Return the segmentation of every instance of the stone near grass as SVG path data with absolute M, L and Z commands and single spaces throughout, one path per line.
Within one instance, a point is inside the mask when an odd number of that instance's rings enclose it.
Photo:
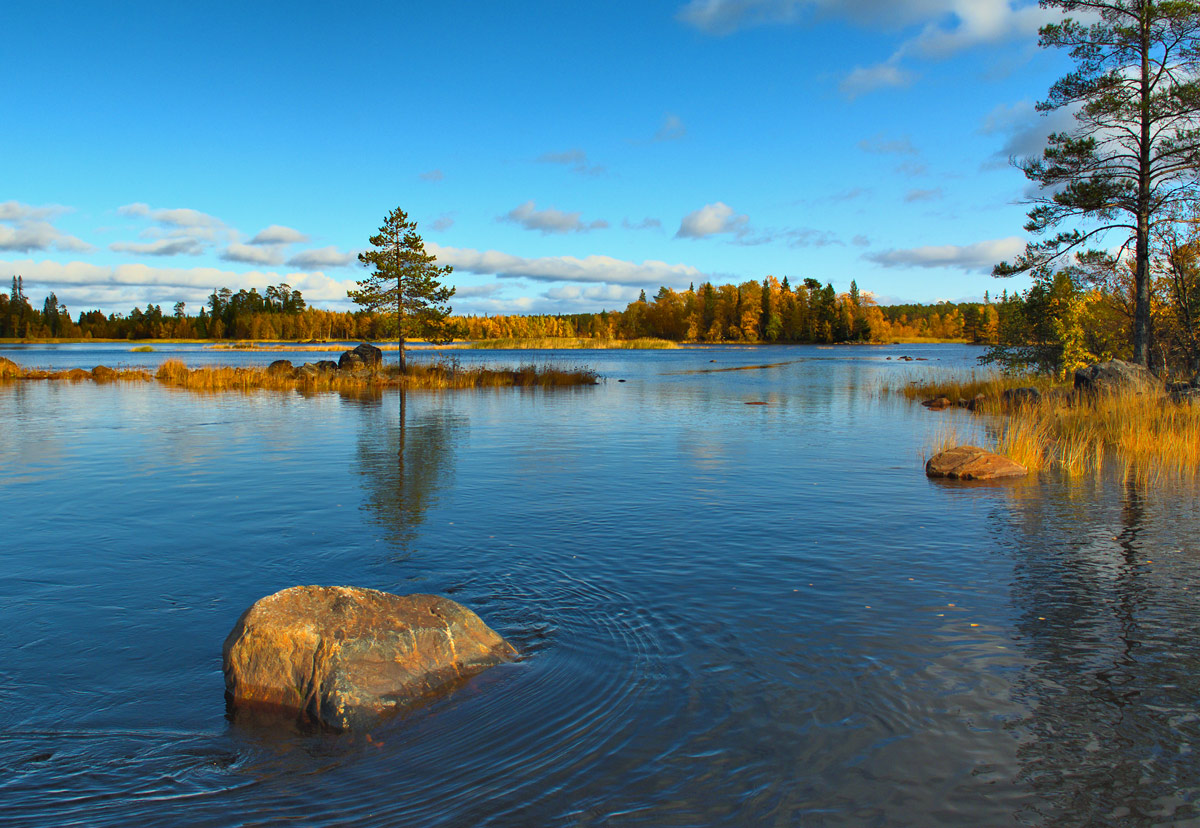
M 1121 390 L 1145 391 L 1158 385 L 1158 381 L 1146 367 L 1136 364 L 1116 359 L 1077 369 L 1074 375 L 1074 388 L 1078 391 L 1091 393 L 1110 392 Z
M 922 401 L 922 405 L 933 410 L 939 410 L 949 408 L 952 404 L 948 397 L 942 396 Z
M 1041 398 L 1041 393 L 1037 388 L 1031 387 L 1019 387 L 1005 390 L 1001 396 L 1003 402 L 1007 405 L 1033 404 L 1038 402 Z
M 339 358 L 338 367 L 342 370 L 352 370 L 358 368 L 378 369 L 382 363 L 382 350 L 367 343 L 363 343 L 353 349 L 345 352 Z
M 515 658 L 516 650 L 467 608 L 443 597 L 419 594 L 402 596 L 356 587 L 295 586 L 259 600 L 240 617 L 223 646 L 223 665 L 227 694 L 234 706 L 283 711 L 339 730 L 369 723 L 380 714 L 404 706 L 492 666 Z
M 314 367 L 321 371 L 326 371 L 326 372 L 338 370 L 338 363 L 332 360 L 319 360 L 313 363 Z
M 106 366 L 98 365 L 93 368 L 90 373 L 92 377 L 95 381 L 107 381 L 116 379 L 119 373 L 115 370 Z
M 0 377 L 16 377 L 22 375 L 22 370 L 18 364 L 11 360 L 4 357 L 0 357 Z
M 289 360 L 281 359 L 272 362 L 267 366 L 266 371 L 268 375 L 277 376 L 287 376 L 293 374 L 295 368 Z
M 963 480 L 987 480 L 1022 477 L 1029 473 L 1025 467 L 1006 457 L 975 446 L 960 446 L 935 454 L 927 463 L 925 469 L 927 476 L 937 478 L 945 478 Z

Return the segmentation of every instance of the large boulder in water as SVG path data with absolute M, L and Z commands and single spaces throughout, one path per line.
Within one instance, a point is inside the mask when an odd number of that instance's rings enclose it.
M 928 477 L 964 480 L 987 480 L 1022 477 L 1029 472 L 1024 466 L 1006 457 L 975 446 L 960 446 L 935 454 L 926 464 L 926 473 Z
M 291 376 L 294 372 L 294 366 L 289 360 L 283 359 L 272 361 L 266 368 L 266 374 L 273 376 Z
M 1074 387 L 1076 391 L 1094 393 L 1124 390 L 1145 391 L 1157 385 L 1158 381 L 1145 366 L 1114 359 L 1077 369 L 1074 375 Z
M 371 721 L 377 715 L 412 702 L 486 668 L 515 658 L 516 650 L 465 607 L 443 597 L 418 594 L 402 596 L 356 587 L 295 586 L 258 600 L 240 617 L 223 645 L 223 665 L 227 694 L 235 707 L 255 707 L 295 714 L 340 730 Z
M 382 363 L 382 350 L 367 343 L 363 343 L 355 348 L 345 352 L 340 356 L 338 364 L 339 369 L 348 370 L 364 367 L 371 369 L 378 369 Z

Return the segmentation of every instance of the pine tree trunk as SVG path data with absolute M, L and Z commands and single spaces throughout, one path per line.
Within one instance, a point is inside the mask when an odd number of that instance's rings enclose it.
M 1133 326 L 1133 362 L 1149 368 L 1150 314 L 1149 228 L 1151 170 L 1150 104 L 1150 10 L 1147 4 L 1142 10 L 1141 29 L 1141 71 L 1140 132 L 1136 243 L 1135 302 Z

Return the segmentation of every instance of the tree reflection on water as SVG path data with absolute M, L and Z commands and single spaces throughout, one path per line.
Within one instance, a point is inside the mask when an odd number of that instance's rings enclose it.
M 1191 586 L 1198 582 L 1200 550 L 1186 529 L 1196 493 L 1172 487 L 1151 487 L 1133 475 L 1118 479 L 1013 492 L 1012 513 L 1004 520 L 1017 529 L 1013 591 L 1018 637 L 1032 662 L 1014 688 L 1014 696 L 1028 707 L 1028 716 L 1011 728 L 1018 739 L 1019 779 L 1039 795 L 1021 814 L 1033 824 L 1118 825 L 1158 824 L 1199 818 L 1200 770 L 1193 744 L 1200 740 L 1196 703 L 1200 695 L 1200 618 Z
M 399 390 L 399 418 L 395 407 L 383 404 L 392 394 L 357 395 L 352 399 L 362 407 L 362 423 L 356 447 L 357 469 L 362 476 L 366 496 L 364 503 L 373 520 L 381 525 L 390 544 L 401 556 L 409 552 L 428 508 L 436 502 L 438 491 L 454 479 L 454 444 L 465 432 L 467 421 L 464 416 L 452 414 L 444 396 L 436 394 L 411 395 Z

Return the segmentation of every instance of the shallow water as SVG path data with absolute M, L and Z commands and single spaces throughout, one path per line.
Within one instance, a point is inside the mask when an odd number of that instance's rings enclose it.
M 921 474 L 922 454 L 950 422 L 965 439 L 985 426 L 962 411 L 930 412 L 878 389 L 920 371 L 969 366 L 976 350 L 955 346 L 563 352 L 558 359 L 596 366 L 608 379 L 596 388 L 408 394 L 406 428 L 396 425 L 397 398 L 266 393 L 201 395 L 150 384 L 0 383 L 0 710 L 0 806 L 5 824 L 362 825 L 1184 825 L 1198 822 L 1199 553 L 1196 488 L 1046 477 L 999 486 L 934 483 Z M 327 734 L 226 716 L 220 646 L 239 613 L 261 595 L 306 582 L 446 594 L 474 609 L 523 653 L 521 661 L 487 671 L 450 695 L 381 723 L 371 734 Z M 99 345 L 84 354 L 4 351 L 23 365 L 114 364 Z M 470 351 L 463 361 L 545 362 L 545 353 Z M 919 365 L 886 360 L 904 353 L 931 358 Z

